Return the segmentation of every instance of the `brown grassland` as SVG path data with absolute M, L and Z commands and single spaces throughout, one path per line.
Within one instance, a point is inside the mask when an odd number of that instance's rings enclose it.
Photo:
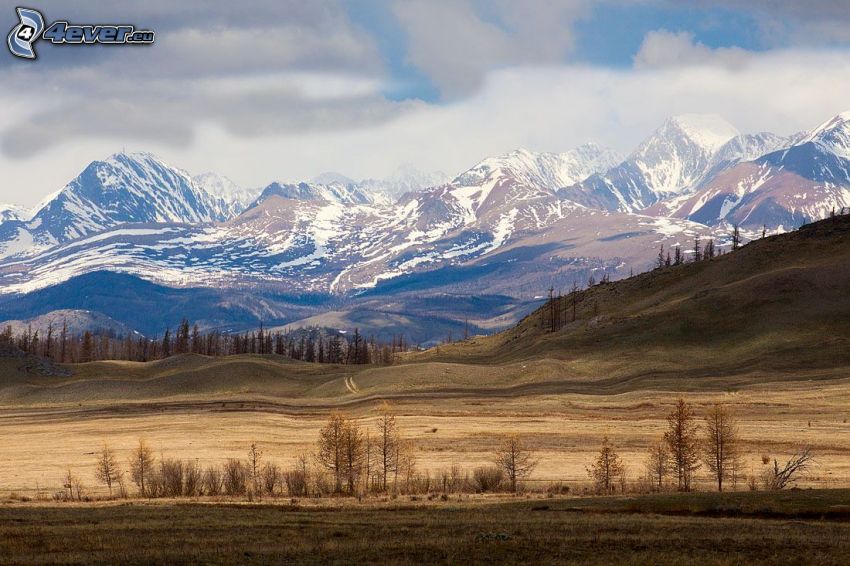
M 424 504 L 398 503 L 342 504 L 330 508 L 299 504 L 219 504 L 173 503 L 0 507 L 0 563 L 235 563 L 496 563 L 685 564 L 797 563 L 842 564 L 850 550 L 850 491 L 800 491 L 777 494 L 750 493 L 653 495 L 636 497 L 531 500 L 511 499 Z

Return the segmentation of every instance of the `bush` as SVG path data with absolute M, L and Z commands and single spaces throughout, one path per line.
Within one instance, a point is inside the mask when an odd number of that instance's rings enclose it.
M 178 497 L 183 495 L 184 483 L 184 469 L 183 462 L 179 460 L 169 459 L 162 459 L 160 464 L 161 486 L 161 495 L 165 497 Z
M 276 496 L 281 482 L 281 475 L 279 466 L 276 464 L 268 463 L 262 468 L 261 475 L 261 482 L 264 493 L 270 496 Z
M 203 491 L 209 496 L 217 496 L 221 494 L 223 487 L 223 483 L 221 470 L 215 466 L 209 466 L 205 471 L 203 477 Z
M 239 460 L 231 458 L 226 463 L 224 467 L 223 482 L 223 488 L 226 495 L 233 496 L 243 496 L 246 494 L 249 475 L 247 467 Z
M 295 468 L 287 471 L 283 474 L 284 483 L 286 484 L 287 492 L 289 495 L 295 497 L 308 495 L 308 478 L 306 473 L 303 469 Z
M 481 493 L 497 491 L 503 483 L 504 475 L 502 469 L 496 466 L 484 466 L 473 469 L 473 484 L 476 490 Z
M 190 497 L 195 497 L 201 493 L 203 481 L 203 476 L 197 461 L 190 460 L 185 463 L 183 477 L 183 495 Z

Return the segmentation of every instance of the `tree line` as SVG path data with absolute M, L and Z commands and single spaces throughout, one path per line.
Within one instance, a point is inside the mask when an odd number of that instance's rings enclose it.
M 556 332 L 562 329 L 566 323 L 577 321 L 578 306 L 584 300 L 586 291 L 598 285 L 605 285 L 611 282 L 609 273 L 604 273 L 599 281 L 591 274 L 583 289 L 575 279 L 568 294 L 564 295 L 559 291 L 556 296 L 554 287 L 550 286 L 546 302 L 540 310 L 540 326 L 551 332 Z M 714 239 L 710 237 L 704 244 L 699 234 L 694 235 L 690 263 L 709 261 L 716 257 L 724 254 L 723 248 L 717 245 Z M 682 246 L 678 245 L 666 249 L 661 243 L 653 268 L 663 269 L 681 265 L 687 262 Z M 741 247 L 742 239 L 739 226 L 735 224 L 730 235 L 731 246 L 730 251 L 736 251 Z M 594 303 L 591 307 L 594 316 L 598 315 L 599 309 L 598 304 Z M 630 272 L 630 277 L 634 276 L 634 272 Z
M 743 476 L 741 442 L 737 422 L 733 412 L 726 405 L 714 404 L 703 416 L 701 425 L 692 405 L 680 398 L 666 418 L 666 429 L 661 439 L 650 447 L 645 460 L 645 472 L 642 481 L 647 489 L 661 491 L 669 480 L 678 491 L 692 491 L 695 473 L 703 466 L 720 493 L 731 483 L 734 490 Z M 753 490 L 761 488 L 771 490 L 782 489 L 791 485 L 814 464 L 811 448 L 803 447 L 783 464 L 774 458 L 771 466 L 769 457 L 762 456 L 763 472 L 749 475 L 749 488 Z M 621 492 L 625 492 L 626 468 L 607 435 L 596 458 L 586 469 L 598 493 L 613 494 L 619 485 Z
M 101 360 L 120 360 L 144 362 L 163 359 L 176 355 L 190 353 L 212 356 L 224 356 L 242 354 L 273 354 L 308 362 L 342 364 L 392 363 L 396 355 L 409 349 L 402 334 L 388 343 L 378 343 L 373 336 L 366 340 L 357 327 L 352 334 L 329 333 L 317 328 L 270 332 L 261 325 L 259 330 L 241 333 L 227 333 L 219 331 L 202 332 L 196 324 L 192 325 L 184 318 L 173 333 L 168 328 L 161 339 L 130 335 L 118 336 L 113 332 L 96 332 L 70 333 L 64 320 L 61 328 L 55 329 L 51 323 L 44 334 L 29 328 L 15 335 L 10 325 L 0 333 L 0 352 L 8 353 L 12 351 L 49 358 L 59 363 L 82 363 Z
M 229 458 L 222 464 L 200 465 L 197 460 L 179 460 L 156 455 L 152 447 L 141 438 L 124 464 L 107 444 L 96 455 L 94 479 L 108 489 L 110 496 L 129 497 L 134 486 L 134 495 L 147 498 L 168 497 L 226 496 L 247 498 L 288 496 L 293 497 L 347 496 L 360 497 L 382 494 L 435 494 L 505 492 L 517 493 L 525 490 L 527 480 L 539 462 L 536 452 L 519 434 L 504 434 L 491 455 L 491 463 L 467 471 L 456 465 L 432 475 L 429 470 L 418 470 L 413 441 L 403 436 L 391 405 L 383 402 L 372 425 L 362 425 L 338 411 L 332 412 L 320 429 L 313 453 L 300 453 L 291 467 L 283 468 L 269 458 L 258 442 L 248 445 L 245 459 Z M 629 491 L 693 490 L 695 474 L 703 465 L 718 491 L 737 487 L 743 476 L 741 442 L 734 413 L 724 405 L 713 405 L 699 419 L 692 406 L 680 398 L 666 418 L 663 436 L 647 450 L 643 476 L 627 486 L 627 469 L 614 444 L 606 434 L 595 458 L 586 467 L 594 494 L 624 493 Z M 814 462 L 811 449 L 803 448 L 784 463 L 762 456 L 763 472 L 749 476 L 749 488 L 776 490 L 791 486 Z M 83 481 L 69 469 L 63 477 L 63 490 L 53 494 L 57 500 L 81 500 L 87 496 Z M 565 491 L 559 483 L 546 488 L 551 493 Z

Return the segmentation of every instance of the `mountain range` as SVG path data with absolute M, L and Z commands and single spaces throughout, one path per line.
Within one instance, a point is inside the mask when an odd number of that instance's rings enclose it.
M 0 319 L 26 320 L 63 309 L 92 310 L 134 330 L 150 333 L 168 322 L 147 312 L 129 312 L 114 303 L 130 299 L 109 286 L 92 289 L 92 280 L 111 272 L 140 281 L 127 287 L 139 292 L 198 295 L 192 312 L 205 328 L 241 329 L 260 323 L 294 325 L 305 322 L 357 325 L 376 334 L 405 329 L 425 344 L 468 326 L 483 332 L 515 322 L 550 285 L 560 289 L 591 278 L 616 278 L 651 267 L 660 246 L 691 248 L 694 237 L 715 238 L 723 248 L 734 223 L 747 237 L 790 230 L 850 205 L 850 113 L 842 113 L 808 132 L 785 137 L 769 133 L 742 134 L 719 116 L 687 115 L 670 118 L 626 157 L 591 143 L 563 153 L 540 153 L 521 149 L 485 159 L 451 179 L 440 173 L 422 174 L 408 167 L 387 180 L 356 181 L 332 172 L 305 182 L 272 182 L 263 188 L 246 189 L 213 172 L 192 176 L 147 153 L 117 154 L 88 165 L 81 174 L 30 214 L 16 207 L 0 207 Z M 435 298 L 440 308 L 417 312 L 429 298 Z

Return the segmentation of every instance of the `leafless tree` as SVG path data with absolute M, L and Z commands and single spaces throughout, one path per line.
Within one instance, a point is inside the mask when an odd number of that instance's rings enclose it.
M 695 420 L 693 409 L 684 399 L 680 398 L 673 410 L 667 417 L 667 430 L 663 436 L 669 449 L 670 461 L 677 478 L 677 483 L 679 491 L 690 491 L 693 473 L 699 468 L 699 428 Z
M 738 223 L 733 226 L 732 239 L 732 250 L 734 251 L 739 249 L 741 244 L 741 237 Z
M 664 481 L 669 472 L 669 454 L 664 443 L 660 442 L 650 447 L 646 463 L 647 472 L 655 489 L 659 490 L 663 489 Z
M 140 495 L 144 497 L 148 496 L 148 488 L 147 484 L 152 474 L 155 461 L 153 452 L 144 439 L 140 439 L 137 447 L 133 450 L 130 461 L 130 471 L 133 482 L 137 485 Z
M 600 451 L 595 460 L 587 469 L 588 476 L 594 481 L 597 492 L 602 493 L 612 493 L 618 479 L 622 477 L 624 473 L 624 467 L 620 458 L 607 436 L 604 436 Z
M 261 472 L 262 486 L 264 493 L 270 496 L 274 496 L 278 493 L 281 477 L 280 467 L 276 464 L 268 462 L 264 465 Z
M 344 446 L 348 425 L 348 421 L 341 412 L 333 412 L 325 425 L 320 431 L 317 458 L 319 464 L 330 472 L 334 479 L 334 492 L 338 493 L 342 492 L 342 483 L 345 469 Z
M 730 411 L 722 405 L 716 404 L 709 411 L 705 418 L 705 440 L 703 454 L 703 460 L 717 483 L 718 491 L 722 492 L 724 480 L 730 478 L 738 458 L 738 428 L 734 417 Z
M 773 468 L 769 473 L 767 480 L 767 486 L 769 489 L 780 490 L 795 482 L 799 476 L 805 473 L 814 464 L 814 458 L 810 447 L 804 447 L 792 456 L 781 469 L 776 459 L 773 460 Z
M 119 482 L 122 473 L 117 462 L 114 452 L 105 443 L 98 457 L 96 465 L 96 477 L 98 481 L 107 485 L 110 497 L 112 496 L 112 487 Z
M 284 473 L 283 477 L 287 487 L 287 491 L 290 496 L 307 496 L 309 488 L 309 475 L 307 459 L 306 455 L 300 455 L 298 458 L 294 467 Z
M 389 404 L 385 402 L 381 407 L 380 412 L 380 416 L 377 425 L 377 435 L 376 440 L 378 473 L 380 474 L 381 487 L 383 491 L 387 492 L 388 482 L 388 477 L 395 472 L 395 454 L 399 439 L 399 433 L 397 424 L 395 414 Z
M 355 494 L 363 470 L 363 466 L 365 458 L 365 449 L 364 436 L 362 431 L 353 421 L 349 420 L 344 430 L 343 439 L 343 458 L 345 475 L 347 483 L 347 490 L 350 495 Z
M 259 493 L 260 489 L 261 471 L 261 464 L 263 453 L 256 442 L 252 442 L 249 449 L 248 458 L 248 465 L 251 478 L 252 488 L 255 493 Z
M 495 453 L 494 458 L 495 463 L 504 471 L 510 483 L 511 491 L 516 493 L 517 489 L 517 482 L 527 477 L 538 463 L 533 459 L 531 450 L 526 445 L 522 439 L 518 434 L 509 434 L 503 438 L 501 444 Z

